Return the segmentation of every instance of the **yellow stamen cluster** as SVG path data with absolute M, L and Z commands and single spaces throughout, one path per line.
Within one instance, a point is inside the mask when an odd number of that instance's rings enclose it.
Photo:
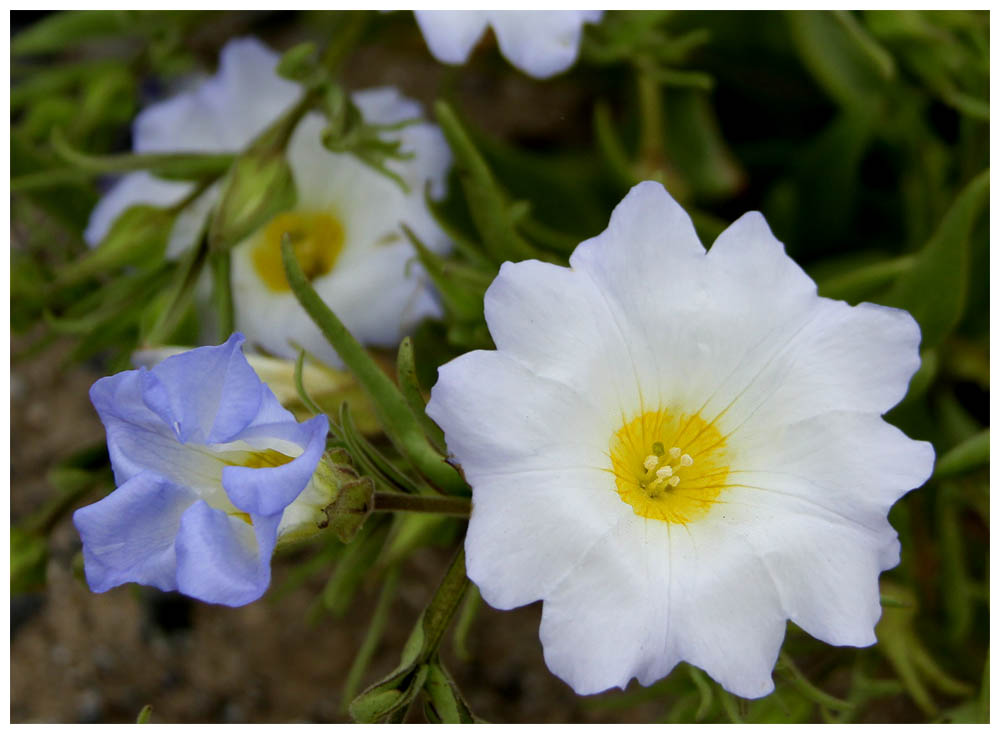
M 725 485 L 729 470 L 725 439 L 714 424 L 707 422 L 699 415 L 686 415 L 673 409 L 659 409 L 645 412 L 625 423 L 610 439 L 610 456 L 618 494 L 640 516 L 672 523 L 685 524 L 706 514 L 716 502 Z
M 337 218 L 326 212 L 291 211 L 277 215 L 262 229 L 255 242 L 251 244 L 253 265 L 259 277 L 270 290 L 277 292 L 289 291 L 290 287 L 285 276 L 281 253 L 282 239 L 287 235 L 304 274 L 310 281 L 331 271 L 344 246 L 345 237 L 343 225 Z

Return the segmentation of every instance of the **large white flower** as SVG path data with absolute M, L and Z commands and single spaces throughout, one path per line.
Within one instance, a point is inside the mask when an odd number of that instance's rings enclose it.
M 388 86 L 354 93 L 352 97 L 367 123 L 392 125 L 413 120 L 418 121 L 384 135 L 385 139 L 400 140 L 409 158 L 390 161 L 389 166 L 405 182 L 407 189 L 348 154 L 333 154 L 321 145 L 324 118 L 318 113 L 307 113 L 292 135 L 287 152 L 298 194 L 296 209 L 280 214 L 233 249 L 232 279 L 236 326 L 250 341 L 281 357 L 295 357 L 297 344 L 332 366 L 342 363 L 297 302 L 284 279 L 280 253 L 282 235 L 290 233 L 301 263 L 319 294 L 363 344 L 394 346 L 419 320 L 441 313 L 400 225 L 405 223 L 434 251 L 445 252 L 451 244 L 432 218 L 423 198 L 427 184 L 433 197 L 444 196 L 451 155 L 441 130 L 421 119 L 421 106 Z M 277 76 L 278 55 L 254 39 L 238 39 L 222 49 L 218 74 L 189 91 L 144 110 L 134 124 L 134 146 L 138 152 L 239 152 L 298 99 L 302 88 Z M 95 209 L 86 236 L 95 245 L 123 210 L 136 203 L 175 204 L 192 191 L 192 184 L 166 181 L 139 172 L 121 179 Z M 175 256 L 193 243 L 219 193 L 214 185 L 179 217 L 171 233 L 167 256 Z
M 498 350 L 466 353 L 442 368 L 427 411 L 444 429 L 447 442 L 473 488 L 473 509 L 466 542 L 468 574 L 491 605 L 504 610 L 544 599 L 540 635 L 548 667 L 583 695 L 626 684 L 635 676 L 645 686 L 664 676 L 681 660 L 699 666 L 737 696 L 759 697 L 773 690 L 771 674 L 789 620 L 829 644 L 863 646 L 875 642 L 873 628 L 880 615 L 878 573 L 899 563 L 899 543 L 885 516 L 898 497 L 927 480 L 935 458 L 930 444 L 911 440 L 880 417 L 903 397 L 918 363 L 919 328 L 905 311 L 869 304 L 854 306 L 817 296 L 816 285 L 786 254 L 759 213 L 749 213 L 730 226 L 706 253 L 687 215 L 658 183 L 637 185 L 613 212 L 607 231 L 577 247 L 568 269 L 535 261 L 504 265 L 485 296 L 486 319 Z
M 488 26 L 492 27 L 502 54 L 516 67 L 536 78 L 547 78 L 566 70 L 576 61 L 584 23 L 598 23 L 603 11 L 578 11 L 556 10 L 543 11 L 453 10 L 414 10 L 415 17 L 431 52 L 438 60 L 448 64 L 464 64 Z

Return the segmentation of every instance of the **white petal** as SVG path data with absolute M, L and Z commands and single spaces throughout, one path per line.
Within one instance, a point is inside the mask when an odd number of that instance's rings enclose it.
M 488 21 L 486 11 L 469 11 L 415 10 L 414 15 L 430 51 L 435 58 L 446 64 L 462 64 L 467 60 L 474 46 L 485 30 Z
M 559 382 L 588 397 L 617 417 L 630 416 L 642 407 L 643 397 L 639 390 L 640 379 L 632 352 L 633 345 L 644 343 L 642 335 L 632 331 L 627 323 L 618 321 L 601 292 L 586 274 L 539 261 L 526 261 L 518 263 L 503 263 L 498 275 L 486 292 L 484 302 L 486 321 L 498 349 L 516 359 L 529 370 L 541 376 Z M 655 401 L 658 396 L 652 393 L 646 399 Z
M 702 669 L 729 691 L 744 698 L 758 698 L 774 690 L 771 675 L 784 636 L 786 624 L 778 592 L 767 568 L 754 553 L 752 547 L 722 522 L 702 521 L 683 527 L 672 526 L 670 536 L 671 605 L 670 645 L 679 652 L 681 658 Z M 639 679 L 644 684 L 652 683 L 659 675 Z
M 235 151 L 243 148 L 272 122 L 302 94 L 299 86 L 278 76 L 274 70 L 280 56 L 253 37 L 230 41 L 221 51 L 218 73 L 194 89 L 147 108 L 135 120 L 133 134 L 136 152 L 217 151 Z
M 358 107 L 366 122 L 377 124 L 389 125 L 423 117 L 422 105 L 418 102 L 403 96 L 396 87 L 384 86 L 360 90 L 352 94 L 352 100 Z
M 491 606 L 501 609 L 511 609 L 546 597 L 556 584 L 583 562 L 588 551 L 621 520 L 635 513 L 616 495 L 613 476 L 608 470 L 583 466 L 568 466 L 563 469 L 539 470 L 505 470 L 493 468 L 483 475 L 477 468 L 472 512 L 466 538 L 467 572 Z M 464 466 L 477 467 L 474 462 Z
M 669 565 L 669 539 L 665 524 L 638 517 L 618 499 L 629 510 L 577 561 L 558 587 L 544 599 L 540 634 L 547 666 L 581 695 L 597 693 L 612 687 L 623 688 L 642 671 L 656 668 L 660 676 L 669 672 L 680 659 L 675 651 L 668 650 L 666 645 L 670 604 Z
M 583 25 L 589 18 L 579 11 L 539 11 L 489 11 L 489 19 L 496 35 L 501 52 L 515 66 L 533 77 L 544 79 L 566 70 L 574 63 L 578 55 Z
M 474 489 L 480 476 L 494 473 L 610 466 L 606 454 L 615 419 L 614 414 L 602 415 L 586 398 L 560 384 L 536 376 L 502 353 L 482 350 L 467 353 L 440 367 L 438 381 L 432 390 L 426 413 L 446 432 L 449 450 L 461 461 L 466 476 Z
M 118 216 L 131 206 L 142 204 L 164 207 L 168 207 L 181 201 L 192 189 L 192 184 L 166 180 L 155 177 L 144 171 L 129 174 L 117 181 L 100 200 L 92 212 L 83 237 L 90 246 L 96 246 L 107 235 Z

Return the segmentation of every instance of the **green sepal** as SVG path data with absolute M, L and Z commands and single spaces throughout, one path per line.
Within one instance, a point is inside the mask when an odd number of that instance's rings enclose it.
M 126 173 L 139 170 L 147 170 L 153 175 L 166 179 L 189 180 L 197 180 L 216 177 L 224 173 L 233 163 L 234 156 L 230 154 L 183 154 L 163 153 L 121 154 L 100 156 L 87 154 L 77 150 L 72 147 L 60 129 L 54 129 L 50 139 L 52 148 L 60 158 L 77 168 L 92 174 Z
M 343 543 L 347 543 L 353 538 L 371 513 L 374 505 L 374 484 L 369 477 L 359 477 L 342 484 L 334 501 L 324 509 L 329 527 Z
M 467 494 L 469 490 L 458 474 L 433 447 L 426 437 L 419 421 L 398 389 L 338 318 L 320 298 L 304 275 L 296 259 L 290 243 L 286 241 L 282 245 L 282 253 L 287 279 L 294 294 L 370 398 L 376 414 L 387 435 L 400 453 L 435 486 L 448 493 Z
M 57 277 L 57 285 L 67 285 L 109 270 L 132 264 L 147 264 L 162 260 L 176 215 L 175 211 L 144 204 L 136 204 L 126 209 L 115 219 L 108 233 L 96 248 L 86 253 L 79 259 L 60 270 Z
M 265 224 L 275 215 L 293 208 L 298 198 L 293 174 L 283 152 L 263 152 L 249 152 L 236 158 L 222 182 L 219 200 L 211 218 L 208 231 L 209 246 L 213 251 L 228 250 Z
M 964 313 L 969 276 L 969 238 L 978 216 L 988 197 L 989 185 L 989 170 L 978 175 L 959 194 L 945 215 L 934 234 L 918 254 L 912 267 L 900 277 L 882 301 L 886 305 L 907 309 L 921 326 L 923 348 L 935 347 L 956 327 Z

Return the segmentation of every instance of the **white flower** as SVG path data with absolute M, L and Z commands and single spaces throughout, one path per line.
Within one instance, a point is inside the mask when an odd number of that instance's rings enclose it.
M 504 610 L 544 599 L 540 636 L 548 666 L 582 695 L 625 686 L 635 676 L 645 686 L 668 674 L 680 660 L 698 666 L 739 697 L 760 697 L 774 689 L 770 676 L 789 620 L 829 644 L 863 646 L 875 642 L 873 628 L 880 615 L 878 573 L 899 563 L 899 545 L 886 513 L 899 496 L 928 479 L 935 458 L 930 444 L 911 440 L 880 417 L 903 397 L 918 363 L 919 327 L 907 312 L 870 304 L 855 306 L 819 297 L 814 283 L 785 253 L 758 212 L 745 215 L 726 230 L 706 254 L 687 215 L 656 182 L 637 185 L 613 212 L 607 231 L 577 247 L 568 269 L 535 261 L 504 265 L 485 296 L 486 318 L 498 351 L 473 351 L 442 367 L 428 407 L 473 488 L 473 509 L 466 542 L 468 573 L 489 603 Z
M 318 293 L 363 344 L 392 347 L 421 319 L 441 313 L 411 247 L 399 225 L 405 223 L 433 250 L 444 253 L 451 245 L 427 209 L 423 194 L 428 183 L 433 197 L 443 197 L 452 155 L 439 128 L 421 121 L 382 136 L 399 141 L 412 158 L 390 161 L 388 165 L 407 185 L 408 191 L 349 154 L 333 154 L 321 145 L 324 118 L 317 112 L 304 116 L 289 142 L 287 153 L 299 197 L 294 210 L 282 213 L 234 248 L 231 275 L 237 328 L 255 344 L 281 357 L 296 357 L 298 344 L 325 363 L 340 367 L 341 361 L 302 309 L 284 279 L 280 253 L 281 235 L 291 232 L 300 261 Z M 239 152 L 301 96 L 301 88 L 274 73 L 279 56 L 253 38 L 232 41 L 222 50 L 218 74 L 190 91 L 151 107 L 137 117 L 134 128 L 135 149 L 140 152 L 167 151 Z M 124 177 L 95 208 L 86 237 L 96 245 L 124 209 L 136 203 L 175 204 L 192 191 L 192 184 L 163 181 L 143 172 Z M 388 86 L 354 93 L 352 98 L 368 124 L 394 124 L 421 118 L 421 106 Z M 219 193 L 214 185 L 178 218 L 171 234 L 167 257 L 175 257 L 194 242 Z
M 558 10 L 536 11 L 440 10 L 414 10 L 416 20 L 432 54 L 442 63 L 464 64 L 488 25 L 492 27 L 502 54 L 516 67 L 534 77 L 544 79 L 564 71 L 575 62 L 578 54 L 583 24 L 600 22 L 602 11 L 576 11 Z

